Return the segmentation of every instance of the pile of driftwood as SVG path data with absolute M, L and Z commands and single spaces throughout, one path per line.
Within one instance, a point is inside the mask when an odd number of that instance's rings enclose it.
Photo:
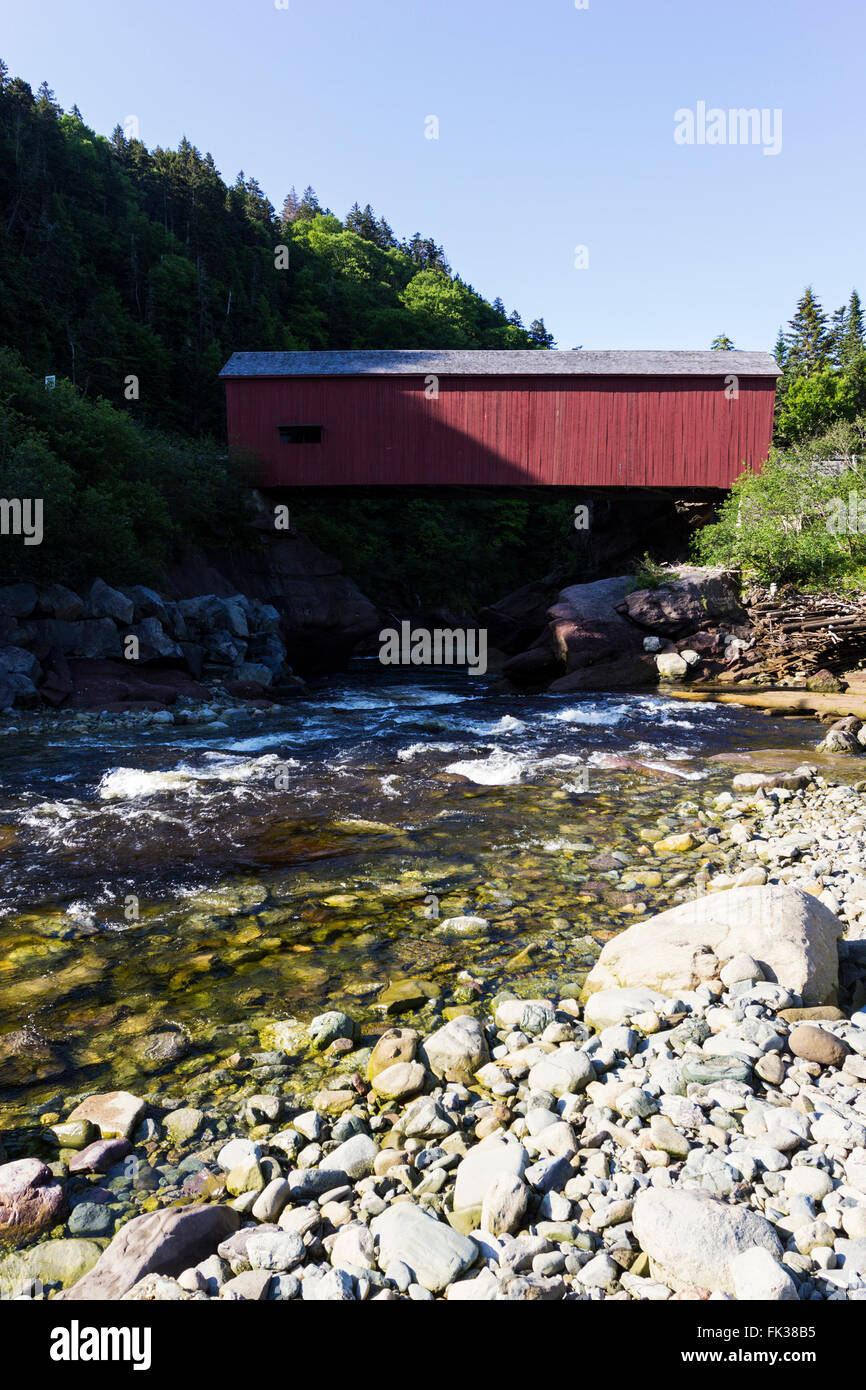
M 734 680 L 763 675 L 775 680 L 813 677 L 819 672 L 840 673 L 858 668 L 866 659 L 866 596 L 847 599 L 832 595 L 805 595 L 787 587 L 780 590 L 754 590 L 746 597 L 752 644 L 726 667 Z

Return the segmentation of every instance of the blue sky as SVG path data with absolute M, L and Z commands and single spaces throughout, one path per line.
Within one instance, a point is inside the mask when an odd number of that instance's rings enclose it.
M 255 174 L 277 208 L 290 185 L 314 184 L 321 201 L 342 217 L 356 199 L 384 214 L 398 235 L 430 234 L 445 246 L 453 268 L 489 299 L 498 294 L 528 322 L 540 314 L 562 348 L 702 348 L 723 330 L 743 349 L 769 348 L 805 284 L 811 281 L 829 311 L 866 284 L 863 250 L 866 198 L 863 170 L 865 6 L 856 0 L 590 0 L 583 10 L 566 0 L 286 0 L 152 0 L 117 5 L 116 0 L 29 0 L 5 12 L 0 50 L 12 71 L 36 86 L 45 77 L 66 109 L 76 101 L 89 124 L 104 134 L 133 114 L 146 144 L 175 146 L 182 135 L 212 155 L 225 178 Z M 768 156 L 760 144 L 676 144 L 674 115 L 701 102 L 709 108 L 781 111 L 781 150 Z M 439 139 L 424 138 L 428 116 L 438 117 Z M 574 268 L 577 246 L 588 247 L 588 269 Z

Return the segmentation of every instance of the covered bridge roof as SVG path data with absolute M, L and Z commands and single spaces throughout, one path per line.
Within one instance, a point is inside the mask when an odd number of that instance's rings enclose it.
M 713 376 L 728 375 L 777 378 L 781 373 L 773 355 L 766 352 L 730 351 L 665 351 L 483 350 L 369 350 L 347 351 L 235 352 L 219 375 L 223 378 L 302 376 L 393 376 L 427 374 L 446 376 Z

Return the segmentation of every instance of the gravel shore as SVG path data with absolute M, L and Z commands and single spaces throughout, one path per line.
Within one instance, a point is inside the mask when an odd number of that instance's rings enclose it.
M 333 1010 L 308 1022 L 275 1020 L 257 1053 L 231 1059 L 238 1085 L 231 1104 L 169 1093 L 97 1095 L 42 1120 L 56 1156 L 22 1158 L 0 1165 L 0 1289 L 5 1297 L 304 1300 L 702 1299 L 833 1300 L 866 1299 L 866 944 L 866 799 L 862 791 L 829 782 L 805 765 L 792 774 L 740 773 L 705 815 L 707 842 L 729 847 L 730 873 L 695 873 L 695 898 L 623 932 L 604 948 L 581 998 L 516 998 L 507 991 L 449 1013 L 433 1033 L 398 1025 L 364 1038 L 349 1015 Z M 632 979 L 623 963 L 643 958 L 623 945 L 632 932 L 659 943 L 646 978 Z M 313 1095 L 292 1092 L 293 1071 L 312 1055 L 321 1061 L 321 1084 Z

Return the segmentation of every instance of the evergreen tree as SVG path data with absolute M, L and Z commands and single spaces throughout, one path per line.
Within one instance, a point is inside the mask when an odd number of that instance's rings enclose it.
M 308 185 L 304 191 L 298 211 L 298 220 L 310 221 L 322 212 L 316 193 L 312 186 Z
M 711 344 L 711 350 L 716 351 L 732 351 L 736 349 L 733 341 L 724 333 L 717 336 Z
M 847 306 L 843 305 L 834 311 L 830 319 L 827 334 L 827 356 L 836 366 L 840 365 L 841 347 L 845 337 L 847 320 Z
M 300 200 L 293 185 L 290 189 L 285 198 L 282 206 L 280 218 L 281 225 L 284 227 L 293 222 L 297 219 L 300 208 Z
M 780 326 L 774 348 L 774 356 L 778 366 L 784 370 L 787 358 L 787 343 L 783 329 Z
M 507 318 L 507 310 L 501 297 L 497 296 L 494 300 L 492 306 L 494 312 L 504 318 Z
M 794 373 L 810 373 L 825 365 L 828 359 L 830 345 L 826 315 L 811 286 L 807 286 L 796 307 L 795 314 L 789 322 L 786 338 L 787 350 L 787 368 Z
M 864 352 L 864 324 L 863 311 L 860 298 L 856 290 L 853 290 L 846 309 L 844 331 L 839 339 L 837 351 L 840 364 L 843 368 L 847 367 Z
M 522 328 L 523 326 L 521 317 L 518 310 L 514 309 L 509 316 L 508 320 L 510 324 L 518 328 Z
M 546 330 L 543 319 L 540 318 L 533 321 L 527 330 L 533 343 L 542 348 L 547 349 L 552 349 L 555 345 L 555 340 L 553 335 Z

